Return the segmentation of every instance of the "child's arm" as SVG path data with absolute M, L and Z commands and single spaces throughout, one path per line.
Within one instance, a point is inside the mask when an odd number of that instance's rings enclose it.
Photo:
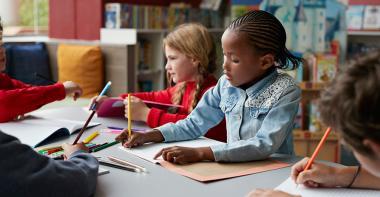
M 0 74 L 0 89 L 10 89 L 23 88 L 32 87 L 32 85 L 26 84 L 18 80 L 13 79 L 8 76 L 9 75 L 4 74 Z
M 10 121 L 17 117 L 18 115 L 22 115 L 33 110 L 37 109 L 43 105 L 54 101 L 64 99 L 66 95 L 65 89 L 62 83 L 46 86 L 39 86 L 22 88 L 18 89 L 6 90 L 0 90 L 0 122 Z
M 0 167 L 1 180 L 0 190 L 2 195 L 7 196 L 89 196 L 94 193 L 96 185 L 98 169 L 98 160 L 89 154 L 78 151 L 70 155 L 69 159 L 65 161 L 57 161 L 38 154 L 28 146 L 22 144 L 15 138 L 0 132 L 0 154 L 1 158 Z
M 219 80 L 218 84 L 213 88 L 209 89 L 203 96 L 196 107 L 185 119 L 181 120 L 176 123 L 169 123 L 161 126 L 157 128 L 162 134 L 166 142 L 188 140 L 195 139 L 205 134 L 208 130 L 216 125 L 222 121 L 224 117 L 224 113 L 219 106 L 221 98 L 220 92 L 224 84 L 222 80 Z
M 245 140 L 241 140 L 222 145 L 212 146 L 211 148 L 214 153 L 215 159 L 217 161 L 239 162 L 265 159 L 271 154 L 277 151 L 283 143 L 286 138 L 291 134 L 293 123 L 298 107 L 301 92 L 299 88 L 295 86 L 292 86 L 285 90 L 280 98 L 268 112 L 263 120 L 260 128 L 253 137 Z M 236 130 L 231 132 L 237 132 Z
M 157 127 L 163 125 L 167 123 L 174 123 L 180 120 L 184 119 L 189 115 L 185 114 L 175 114 L 169 113 L 163 110 L 156 108 L 151 108 L 148 114 L 147 118 L 147 122 L 148 126 L 152 128 Z
M 143 100 L 153 101 L 158 102 L 169 104 L 171 104 L 171 94 L 173 90 L 172 89 L 174 88 L 169 88 L 161 91 L 151 92 L 142 92 L 132 93 L 131 95 L 139 98 Z M 128 94 L 128 93 L 124 94 L 121 94 L 120 97 L 124 99 L 127 98 Z

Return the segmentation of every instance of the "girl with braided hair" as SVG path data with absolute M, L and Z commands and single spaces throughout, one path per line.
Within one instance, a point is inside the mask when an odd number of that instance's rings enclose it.
M 125 147 L 135 147 L 151 142 L 169 142 L 195 139 L 202 135 L 210 128 L 217 124 L 225 118 L 227 126 L 227 144 L 193 148 L 183 147 L 173 147 L 165 148 L 156 154 L 156 158 L 160 156 L 167 161 L 180 164 L 203 161 L 232 162 L 240 162 L 265 159 L 273 153 L 293 154 L 293 144 L 291 132 L 293 128 L 293 121 L 297 111 L 301 93 L 294 80 L 289 75 L 278 72 L 279 69 L 294 69 L 299 65 L 300 59 L 292 55 L 285 46 L 286 34 L 283 25 L 272 15 L 264 11 L 251 11 L 233 21 L 225 31 L 221 39 L 224 58 L 223 68 L 225 73 L 219 80 L 216 86 L 205 93 L 196 107 L 187 118 L 176 123 L 169 123 L 154 129 L 146 133 L 133 132 L 131 137 L 125 131 L 116 138 L 122 141 Z

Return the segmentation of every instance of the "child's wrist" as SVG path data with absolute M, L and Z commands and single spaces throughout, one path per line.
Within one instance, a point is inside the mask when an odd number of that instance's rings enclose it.
M 356 172 L 356 167 L 342 167 L 344 168 L 339 168 L 337 169 L 335 174 L 337 178 L 337 186 L 342 187 L 346 187 L 351 183 L 352 179 L 352 178 Z
M 163 142 L 164 140 L 164 138 L 160 131 L 158 129 L 154 129 L 150 131 L 146 133 L 145 132 L 146 138 L 144 139 L 148 139 L 143 143 L 154 142 Z
M 211 161 L 215 161 L 215 159 L 212 151 L 210 147 L 200 147 L 196 149 L 198 153 L 199 161 L 205 161 L 203 160 Z

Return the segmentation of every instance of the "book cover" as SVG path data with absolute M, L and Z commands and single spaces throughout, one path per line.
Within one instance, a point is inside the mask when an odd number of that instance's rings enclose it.
M 328 82 L 332 80 L 335 76 L 337 69 L 338 56 L 331 54 L 321 54 L 317 56 L 317 66 L 316 73 L 314 73 L 316 77 L 316 82 Z
M 364 16 L 363 29 L 370 30 L 376 30 L 380 29 L 380 6 L 367 6 L 365 7 Z
M 346 14 L 347 28 L 350 30 L 361 30 L 363 26 L 363 22 L 364 10 L 365 6 L 349 6 L 347 11 Z
M 16 137 L 23 143 L 28 145 L 32 147 L 37 147 L 45 144 L 52 141 L 57 140 L 63 137 L 68 136 L 78 131 L 83 127 L 85 122 L 79 121 L 68 120 L 60 119 L 51 119 L 41 118 L 34 116 L 29 116 L 22 120 L 15 121 L 4 123 L 0 123 L 0 128 L 3 132 Z M 101 123 L 90 122 L 87 128 L 99 125 Z
M 120 16 L 121 10 L 121 4 L 119 3 L 109 3 L 105 4 L 105 27 L 108 28 L 120 28 L 121 26 Z

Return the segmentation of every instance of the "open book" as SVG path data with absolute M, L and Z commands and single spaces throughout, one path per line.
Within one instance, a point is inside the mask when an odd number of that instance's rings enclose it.
M 277 187 L 276 186 L 275 190 L 279 190 L 290 193 L 294 195 L 300 195 L 304 197 L 316 197 L 320 196 L 323 197 L 327 196 L 332 197 L 364 197 L 362 196 L 371 197 L 380 196 L 380 191 L 365 189 L 340 188 L 308 188 L 302 185 L 297 186 L 295 182 L 289 178 L 281 184 Z
M 98 117 L 124 117 L 124 107 L 123 100 L 120 98 L 109 98 L 105 100 L 101 103 L 101 104 L 97 110 L 97 113 Z M 148 107 L 153 108 L 151 107 L 158 108 L 163 110 L 167 110 L 167 109 L 172 107 L 177 108 L 181 108 L 184 106 L 171 104 L 157 102 L 144 100 L 143 101 Z
M 68 136 L 79 130 L 84 126 L 85 122 L 79 121 L 68 120 L 58 119 L 53 119 L 39 118 L 34 116 L 30 116 L 23 120 L 14 121 L 6 123 L 0 123 L 0 130 L 8 134 L 16 137 L 23 143 L 28 145 L 32 147 L 37 147 L 46 143 L 49 141 L 65 136 Z M 87 128 L 99 125 L 101 123 L 90 122 Z

